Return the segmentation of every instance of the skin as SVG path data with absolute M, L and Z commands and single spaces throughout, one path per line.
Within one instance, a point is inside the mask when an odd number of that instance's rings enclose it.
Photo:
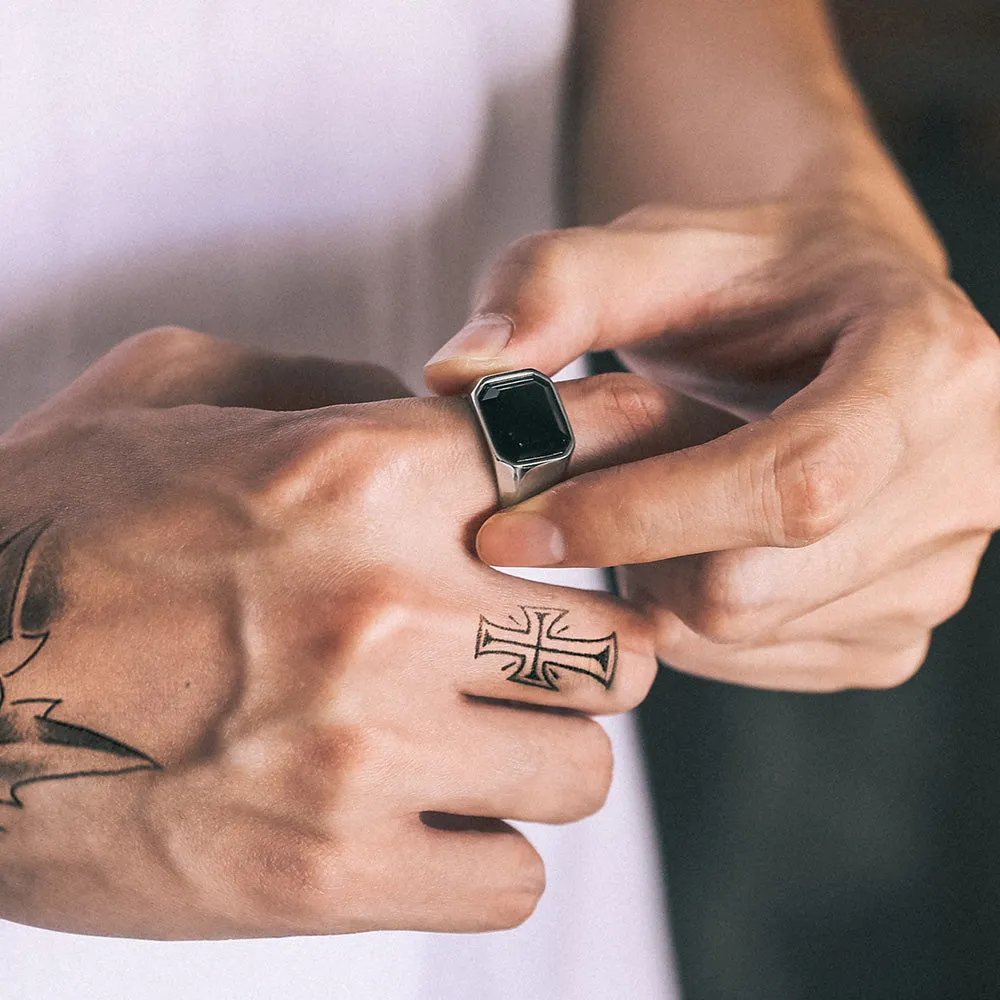
M 344 395 L 402 393 L 385 371 L 252 353 L 190 331 L 165 328 L 130 339 L 0 439 L 3 538 L 19 537 L 24 558 L 10 639 L 0 644 L 6 700 L 0 707 L 0 801 L 28 765 L 48 770 L 48 780 L 22 784 L 0 812 L 0 916 L 77 932 L 161 938 L 198 938 L 347 932 L 370 929 L 487 930 L 525 920 L 544 887 L 544 867 L 528 841 L 501 819 L 563 823 L 589 815 L 603 804 L 613 768 L 607 736 L 586 713 L 624 712 L 643 699 L 655 672 L 650 623 L 607 597 L 513 579 L 481 565 L 471 548 L 475 530 L 495 503 L 495 483 L 465 400 L 405 399 L 331 406 Z M 614 682 L 560 669 L 557 690 L 510 682 L 510 657 L 475 654 L 481 616 L 512 629 L 524 606 L 564 609 L 567 637 L 617 636 Z M 637 454 L 653 448 L 606 399 L 610 386 L 639 380 L 624 376 L 566 387 L 566 400 L 581 429 L 580 469 L 602 465 L 628 441 Z M 14 699 L 61 699 L 55 709 L 74 747 L 31 741 L 36 713 Z
M 1 643 L 0 776 L 18 798 L 0 805 L 0 916 L 69 931 L 169 938 L 327 933 L 393 927 L 476 931 L 513 925 L 529 915 L 544 885 L 539 856 L 502 818 L 564 822 L 592 813 L 604 801 L 612 766 L 606 736 L 584 713 L 623 711 L 641 701 L 655 673 L 654 653 L 684 669 L 741 683 L 818 690 L 899 683 L 919 664 L 930 628 L 960 606 L 997 513 L 997 339 L 948 279 L 942 250 L 871 132 L 839 63 L 820 7 L 806 0 L 672 2 L 596 0 L 579 8 L 580 98 L 571 173 L 577 229 L 533 236 L 512 247 L 486 279 L 476 314 L 511 316 L 515 335 L 501 354 L 454 353 L 427 371 L 431 387 L 452 394 L 482 373 L 530 364 L 551 371 L 589 347 L 616 347 L 642 375 L 601 377 L 564 388 L 580 447 L 568 483 L 482 525 L 496 502 L 492 476 L 463 400 L 376 400 L 403 395 L 387 373 L 250 353 L 188 331 L 160 330 L 131 340 L 0 439 L 0 546 L 39 529 L 12 597 L 18 635 Z M 563 670 L 556 689 L 512 683 L 501 657 L 476 655 L 482 621 L 515 625 L 526 607 L 565 609 L 571 637 L 617 636 L 618 662 L 612 686 Z M 485 562 L 623 565 L 623 586 L 645 616 L 605 598 L 509 579 L 474 558 L 475 534 Z M 61 723 L 62 745 L 36 739 L 51 719 Z M 42 722 L 27 700 L 60 700 Z M 51 780 L 23 783 L 30 765 Z
M 478 534 L 478 553 L 490 565 L 618 565 L 624 591 L 655 620 L 659 658 L 687 672 L 746 685 L 809 691 L 892 686 L 908 679 L 923 661 L 932 629 L 965 604 L 983 550 L 1000 521 L 1000 350 L 996 336 L 947 273 L 946 255 L 874 134 L 836 53 L 822 7 L 810 0 L 684 3 L 619 0 L 581 8 L 578 134 L 570 167 L 579 227 L 537 234 L 510 246 L 485 276 L 475 305 L 476 335 L 460 337 L 426 368 L 427 385 L 441 393 L 457 392 L 486 372 L 529 366 L 552 372 L 585 350 L 613 348 L 646 381 L 626 405 L 637 427 L 662 429 L 661 454 L 578 476 L 487 521 Z M 507 323 L 505 347 L 482 335 L 486 316 Z

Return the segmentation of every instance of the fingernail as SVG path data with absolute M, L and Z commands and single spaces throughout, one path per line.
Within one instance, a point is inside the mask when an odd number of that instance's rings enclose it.
M 487 360 L 495 358 L 505 347 L 513 333 L 514 325 L 510 318 L 499 314 L 489 313 L 474 317 L 453 337 L 432 356 L 424 367 L 456 359 Z
M 495 516 L 484 524 L 477 537 L 477 550 L 481 559 L 489 565 L 522 567 L 555 565 L 561 563 L 566 555 L 566 544 L 560 529 L 553 523 L 541 515 L 533 513 L 512 512 Z

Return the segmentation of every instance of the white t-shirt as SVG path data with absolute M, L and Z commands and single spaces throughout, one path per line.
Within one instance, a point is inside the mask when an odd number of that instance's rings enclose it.
M 418 389 L 422 363 L 463 321 L 475 274 L 510 239 L 554 224 L 554 181 L 560 89 L 571 16 L 569 0 L 159 0 L 133 4 L 106 0 L 8 0 L 0 6 L 0 402 L 0 427 L 39 402 L 127 335 L 168 322 L 254 344 L 388 365 Z M 161 943 L 76 937 L 0 922 L 2 995 L 26 999 L 59 996 L 98 1000 L 320 1000 L 667 1000 L 675 994 L 655 841 L 632 720 L 615 718 L 608 723 L 616 748 L 616 779 L 605 810 L 581 824 L 528 831 L 546 861 L 549 887 L 534 917 L 516 931 L 471 936 L 394 933 L 268 941 Z M 585 573 L 571 579 L 584 586 L 601 586 Z

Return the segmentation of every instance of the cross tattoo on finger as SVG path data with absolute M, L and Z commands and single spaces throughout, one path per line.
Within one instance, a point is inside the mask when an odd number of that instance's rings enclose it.
M 554 691 L 559 691 L 560 671 L 565 670 L 589 676 L 609 690 L 613 681 L 617 664 L 618 650 L 616 632 L 597 638 L 577 638 L 567 635 L 569 627 L 561 623 L 569 609 L 521 606 L 522 620 L 509 615 L 512 625 L 498 624 L 481 615 L 474 657 L 493 655 L 504 656 L 507 661 L 502 667 L 509 681 Z

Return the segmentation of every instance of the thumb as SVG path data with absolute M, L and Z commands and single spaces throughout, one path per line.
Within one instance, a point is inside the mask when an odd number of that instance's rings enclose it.
M 774 241 L 759 225 L 748 226 L 741 213 L 658 208 L 638 210 L 608 227 L 580 228 L 534 234 L 511 245 L 486 273 L 469 322 L 429 360 L 424 370 L 427 387 L 441 395 L 462 392 L 483 375 L 527 366 L 552 374 L 587 351 L 611 349 L 643 342 L 671 330 L 682 330 L 725 308 L 729 297 L 737 304 L 738 279 L 761 267 L 773 255 Z

